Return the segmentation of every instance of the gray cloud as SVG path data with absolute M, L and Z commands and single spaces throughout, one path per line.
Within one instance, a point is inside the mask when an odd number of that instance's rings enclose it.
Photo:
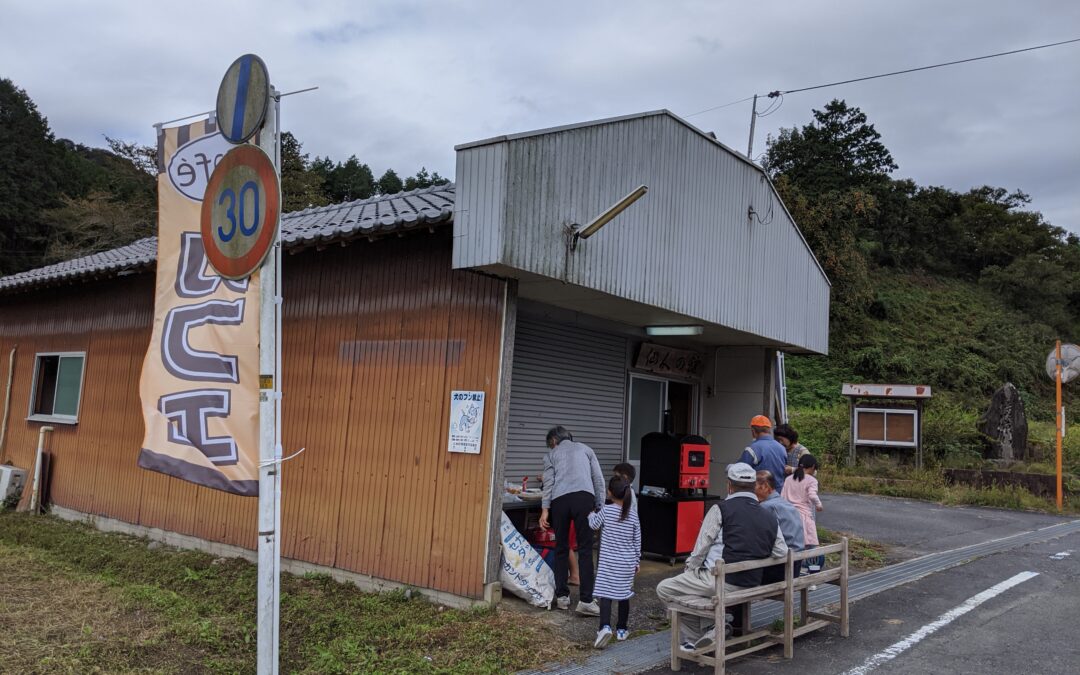
M 421 166 L 452 176 L 455 143 L 501 134 L 659 108 L 685 115 L 750 95 L 817 84 L 1080 36 L 1080 5 L 1066 1 L 865 3 L 856 1 L 763 3 L 626 1 L 522 3 L 479 2 L 214 2 L 194 0 L 184 6 L 104 0 L 90 4 L 0 0 L 0 76 L 11 77 L 34 98 L 58 135 L 101 146 L 103 134 L 151 143 L 152 123 L 211 108 L 222 71 L 239 53 L 260 53 L 281 91 L 316 85 L 321 90 L 283 101 L 283 125 L 298 135 L 309 153 L 343 159 L 354 153 L 377 170 L 413 171 Z M 808 122 L 811 110 L 838 96 L 866 111 L 900 164 L 899 176 L 958 189 L 987 184 L 1023 189 L 1051 222 L 1080 232 L 1080 208 L 1074 195 L 1080 179 L 1080 136 L 1071 128 L 1080 115 L 1080 44 L 937 70 L 787 96 L 777 112 L 759 120 L 755 151 L 764 151 L 766 134 Z M 750 108 L 748 103 L 689 118 L 737 150 L 745 150 Z

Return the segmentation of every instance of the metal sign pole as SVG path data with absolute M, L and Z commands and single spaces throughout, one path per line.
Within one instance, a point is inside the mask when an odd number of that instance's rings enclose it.
M 259 288 L 260 298 L 260 332 L 259 355 L 260 391 L 259 418 L 260 459 L 259 474 L 257 631 L 257 672 L 261 675 L 278 675 L 278 633 L 279 541 L 280 450 L 278 429 L 279 389 L 278 311 L 280 248 L 279 232 L 274 233 L 273 256 L 268 256 L 261 268 Z M 275 161 L 275 168 L 280 172 L 277 148 L 278 134 L 279 103 L 275 100 L 268 108 L 264 129 L 274 131 L 262 135 L 259 146 Z
M 1055 412 L 1056 442 L 1056 504 L 1059 511 L 1063 509 L 1062 461 L 1064 414 L 1062 399 L 1062 351 L 1061 340 L 1056 341 L 1056 408 Z

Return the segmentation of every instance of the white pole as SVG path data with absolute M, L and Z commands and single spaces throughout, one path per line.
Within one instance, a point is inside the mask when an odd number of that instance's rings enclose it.
M 275 231 L 272 255 L 267 258 L 260 270 L 260 332 L 259 355 L 260 391 L 259 418 L 259 442 L 258 582 L 257 593 L 257 672 L 261 675 L 278 675 L 278 635 L 279 539 L 279 482 L 280 464 L 275 461 L 280 458 L 277 434 L 278 428 L 278 365 L 277 310 L 279 249 L 279 236 Z M 273 98 L 264 128 L 274 133 L 262 135 L 260 146 L 273 159 L 278 170 L 277 134 L 279 105 Z
M 283 458 L 282 445 L 282 346 L 283 294 L 282 250 L 279 229 L 273 249 L 275 272 L 275 362 L 274 366 L 275 436 L 274 458 L 276 467 L 274 504 L 275 508 L 275 530 L 280 532 L 281 526 L 282 482 Z M 281 542 L 280 536 L 275 539 L 274 612 L 274 654 L 279 655 Z M 280 121 L 280 94 L 272 89 L 274 113 L 274 163 L 280 179 L 281 160 Z M 277 659 L 275 659 L 275 675 L 277 672 Z M 283 204 L 279 189 L 279 203 Z

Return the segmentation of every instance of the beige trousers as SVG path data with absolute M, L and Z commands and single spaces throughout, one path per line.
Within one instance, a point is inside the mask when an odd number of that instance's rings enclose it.
M 716 594 L 715 579 L 712 573 L 704 568 L 691 571 L 685 571 L 677 576 L 666 579 L 659 583 L 656 590 L 658 597 L 665 602 L 669 602 L 680 596 L 689 596 L 712 597 Z M 680 618 L 680 642 L 695 642 L 713 627 L 713 621 L 702 617 L 682 614 Z M 732 591 L 743 590 L 738 587 L 725 583 L 725 591 Z M 673 625 L 672 630 L 677 629 Z

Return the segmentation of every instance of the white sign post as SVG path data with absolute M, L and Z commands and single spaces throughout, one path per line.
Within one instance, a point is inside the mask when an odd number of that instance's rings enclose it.
M 249 231 L 243 213 L 245 190 L 256 183 L 248 180 L 235 199 L 240 203 L 239 232 L 244 235 L 257 237 L 257 246 L 250 247 L 251 260 L 241 255 L 230 258 L 228 249 L 223 252 L 222 264 L 236 264 L 233 274 L 240 276 L 248 274 L 259 264 L 260 323 L 259 329 L 259 455 L 257 613 L 257 672 L 261 675 L 277 675 L 279 668 L 280 506 L 281 494 L 281 327 L 282 311 L 280 223 L 276 209 L 271 220 Z M 265 64 L 257 55 L 247 54 L 236 59 L 227 71 L 218 90 L 216 117 L 222 136 L 237 147 L 226 156 L 239 151 L 250 138 L 257 137 L 257 144 L 272 161 L 275 177 L 276 203 L 280 205 L 280 95 L 270 84 Z M 218 234 L 225 250 L 237 235 L 235 225 L 225 238 L 224 227 Z M 212 228 L 209 237 L 216 236 Z M 236 253 L 244 253 L 242 246 Z
M 483 426 L 485 393 L 481 391 L 451 391 L 450 406 L 448 451 L 452 453 L 479 454 L 481 445 Z
M 281 389 L 280 374 L 281 352 L 281 251 L 278 231 L 274 236 L 274 244 L 260 270 L 260 417 L 260 454 L 258 532 L 258 621 L 257 625 L 258 671 L 259 675 L 277 675 L 279 664 L 280 511 L 281 489 Z M 274 97 L 267 113 L 266 128 L 274 132 L 263 135 L 261 146 L 274 161 L 276 169 L 280 172 L 279 139 L 279 123 L 280 101 Z

